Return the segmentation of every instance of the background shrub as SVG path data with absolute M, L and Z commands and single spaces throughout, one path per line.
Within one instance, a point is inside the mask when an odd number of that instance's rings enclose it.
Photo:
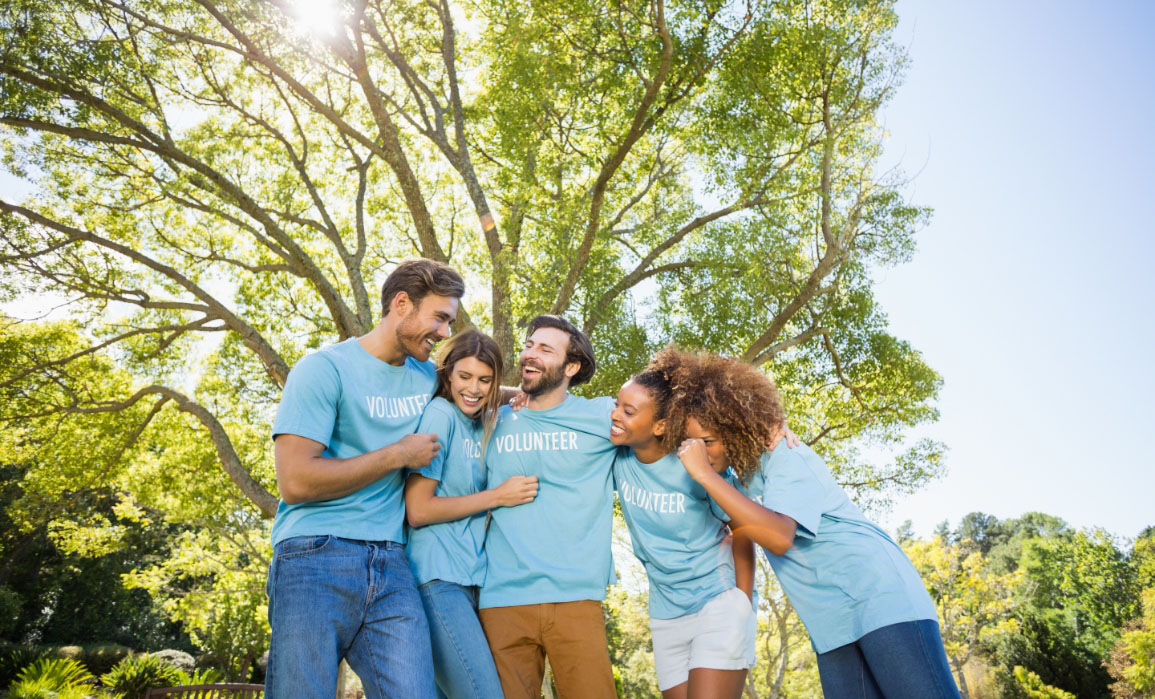
M 189 677 L 164 660 L 148 655 L 127 656 L 101 678 L 102 683 L 126 699 L 142 699 L 147 690 L 153 688 L 177 686 L 184 684 Z
M 167 649 L 151 653 L 152 656 L 166 662 L 187 674 L 192 673 L 196 668 L 196 661 L 192 655 L 184 651 L 171 649 Z
M 102 643 L 84 645 L 84 653 L 83 662 L 94 675 L 102 676 L 108 673 L 114 666 L 125 658 L 131 656 L 133 652 L 131 648 L 115 643 L 106 642 Z
M 21 644 L 5 641 L 0 641 L 0 687 L 7 687 L 14 681 L 21 670 L 41 658 L 47 657 L 51 649 L 43 646 Z
M 21 670 L 7 694 L 8 699 L 84 699 L 95 679 L 82 664 L 72 658 L 54 658 L 46 657 L 37 660 Z

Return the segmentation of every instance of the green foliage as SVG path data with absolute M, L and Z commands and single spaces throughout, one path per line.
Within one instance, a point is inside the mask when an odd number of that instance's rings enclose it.
M 645 592 L 629 594 L 619 586 L 609 590 L 603 605 L 606 615 L 606 633 L 618 696 L 658 699 L 662 695 L 658 689 L 649 627 L 648 596 Z
M 1013 682 L 1004 687 L 1004 696 L 1008 699 L 1076 699 L 1076 695 L 1045 684 L 1039 676 L 1023 667 L 1015 666 L 1012 673 Z
M 1022 666 L 1036 675 L 1046 684 L 1089 699 L 1110 696 L 1107 687 L 1110 678 L 1102 665 L 1102 659 L 1093 652 L 1080 644 L 1068 616 L 1059 610 L 1042 609 L 1028 603 L 1019 609 L 1018 616 L 1021 625 L 1017 633 L 999 639 L 992 650 L 993 656 L 1000 666 L 1004 685 L 1012 676 L 1015 666 Z
M 1020 622 L 1012 616 L 1023 599 L 1022 591 L 1025 575 L 1022 570 L 1004 574 L 993 573 L 979 550 L 968 551 L 963 545 L 951 545 L 937 538 L 930 542 L 914 541 L 908 543 L 905 550 L 921 576 L 937 608 L 941 632 L 947 655 L 962 689 L 963 695 L 967 697 L 966 684 L 963 668 L 971 658 L 984 653 L 989 644 L 1000 638 L 1016 633 Z
M 51 648 L 43 646 L 20 644 L 0 640 L 0 687 L 8 686 L 16 677 L 19 671 L 43 658 L 50 657 L 51 653 Z
M 1126 625 L 1118 642 L 1112 650 L 1106 663 L 1108 671 L 1115 681 L 1110 688 L 1114 697 L 1145 697 L 1155 695 L 1155 586 L 1142 591 L 1142 616 Z
M 136 655 L 127 657 L 115 665 L 108 673 L 101 677 L 101 682 L 113 691 L 127 699 L 142 699 L 148 689 L 183 685 L 187 683 L 187 675 L 163 660 L 149 655 Z
M 7 696 L 13 699 L 28 699 L 44 697 L 46 699 L 81 699 L 88 694 L 87 689 L 96 679 L 78 662 L 70 658 L 42 658 L 29 665 L 18 674 L 16 681 L 9 689 Z
M 55 617 L 112 609 L 123 594 L 140 606 L 142 590 L 234 675 L 244 675 L 265 633 L 261 597 L 276 486 L 268 431 L 288 368 L 309 348 L 366 332 L 377 317 L 372 291 L 397 258 L 418 254 L 457 265 L 470 283 L 463 310 L 512 354 L 523 322 L 539 312 L 565 313 L 591 336 L 602 368 L 587 391 L 610 394 L 667 341 L 734 354 L 772 371 L 788 404 L 793 430 L 814 443 L 860 503 L 879 507 L 943 474 L 945 446 L 904 440 L 911 427 L 936 420 L 941 379 L 914 346 L 892 335 L 872 289 L 876 270 L 907 261 L 930 211 L 906 201 L 903 177 L 876 173 L 884 136 L 878 115 L 900 83 L 906 57 L 892 39 L 897 20 L 892 0 L 834 0 L 756 4 L 621 2 L 430 3 L 368 1 L 357 22 L 343 14 L 329 36 L 301 24 L 284 5 L 223 0 L 214 14 L 193 0 L 82 0 L 68 4 L 23 0 L 0 4 L 0 26 L 7 28 L 0 66 L 3 167 L 33 189 L 23 203 L 0 198 L 0 298 L 45 291 L 67 298 L 68 323 L 4 323 L 0 348 L 0 462 L 19 468 L 20 488 L 4 511 L 22 537 L 34 531 L 38 547 L 101 569 L 98 605 L 52 603 L 3 579 L 25 601 L 22 637 L 45 638 L 51 625 L 29 610 L 52 608 Z M 152 649 L 182 644 L 141 640 L 141 626 L 117 634 L 104 622 L 90 635 Z M 131 558 L 151 530 L 166 537 L 143 561 Z M 140 621 L 148 616 L 125 602 L 115 616 Z M 105 584 L 113 569 L 125 574 L 127 592 Z M 67 592 L 62 572 L 42 585 Z
M 0 586 L 0 634 L 3 634 L 4 630 L 11 629 L 15 626 L 20 616 L 22 604 L 22 598 L 16 591 L 6 586 Z
M 133 651 L 129 647 L 114 643 L 97 643 L 85 646 L 84 663 L 94 675 L 102 676 L 123 659 L 131 655 Z
M 1025 545 L 1022 566 L 1037 585 L 1034 595 L 1036 606 L 1059 609 L 1070 615 L 1076 639 L 1100 658 L 1105 658 L 1117 638 L 1123 623 L 1139 614 L 1138 593 L 1133 567 L 1112 536 L 1100 529 L 1087 532 L 1078 532 L 1069 540 L 1053 538 L 1031 540 Z

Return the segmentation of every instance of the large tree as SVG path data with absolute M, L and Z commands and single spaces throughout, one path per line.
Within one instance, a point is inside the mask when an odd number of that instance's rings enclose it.
M 564 313 L 590 334 L 603 366 L 591 391 L 610 392 L 666 341 L 731 353 L 768 369 L 782 386 L 795 430 L 822 450 L 851 489 L 864 498 L 915 488 L 941 471 L 938 444 L 900 445 L 909 427 L 935 418 L 939 377 L 906 342 L 891 335 L 870 289 L 876 269 L 908 260 L 927 211 L 905 201 L 900 173 L 879 171 L 880 111 L 900 81 L 904 57 L 891 41 L 896 20 L 890 0 L 698 2 L 532 0 L 528 2 L 208 0 L 8 0 L 0 10 L 0 133 L 6 169 L 32 192 L 20 200 L 0 192 L 0 292 L 6 300 L 43 292 L 61 300 L 77 325 L 64 348 L 31 352 L 3 377 L 4 390 L 54 386 L 2 410 L 6 431 L 30 419 L 118 421 L 116 434 L 138 442 L 99 474 L 182 525 L 210 522 L 220 559 L 259 567 L 263 554 L 251 548 L 255 514 L 270 517 L 277 506 L 267 429 L 289 369 L 310 347 L 367 332 L 379 314 L 373 290 L 398 258 L 420 254 L 462 268 L 470 284 L 460 323 L 481 325 L 512 353 L 524 321 L 540 312 Z M 99 358 L 113 362 L 129 378 L 93 391 L 83 367 Z M 873 465 L 858 456 L 857 447 L 870 442 L 892 448 L 893 460 Z M 170 578 L 137 581 L 163 593 Z

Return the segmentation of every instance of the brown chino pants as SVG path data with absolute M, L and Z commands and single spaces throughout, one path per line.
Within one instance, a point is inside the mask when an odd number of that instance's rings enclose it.
M 479 616 L 495 661 L 499 677 L 506 699 L 536 699 L 540 698 L 546 655 L 549 659 L 560 699 L 613 699 L 617 697 L 606 641 L 604 618 L 600 602 L 589 600 L 538 604 L 480 609 Z

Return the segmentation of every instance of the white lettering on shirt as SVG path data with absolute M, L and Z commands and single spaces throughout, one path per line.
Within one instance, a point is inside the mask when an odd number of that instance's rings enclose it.
M 572 431 L 554 431 L 552 432 L 538 432 L 507 434 L 495 438 L 494 442 L 499 453 L 527 452 L 536 451 L 578 451 L 577 433 Z
M 642 509 L 663 513 L 685 513 L 685 493 L 657 493 L 641 489 L 627 482 L 622 482 L 619 495 L 623 503 Z
M 401 397 L 389 396 L 365 396 L 368 413 L 371 418 L 396 419 L 420 416 L 430 397 L 424 394 L 410 396 Z

